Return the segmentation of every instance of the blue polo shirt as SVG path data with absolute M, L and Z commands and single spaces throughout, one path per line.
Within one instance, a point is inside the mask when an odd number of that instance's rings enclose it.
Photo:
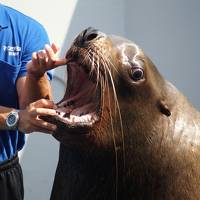
M 33 52 L 44 48 L 44 44 L 49 43 L 49 40 L 47 34 L 42 25 L 37 22 L 33 19 L 9 7 L 0 4 L 0 105 L 3 106 L 19 109 L 18 101 L 18 97 L 16 87 L 16 81 L 19 77 L 26 76 L 26 65 L 29 60 L 31 60 L 32 54 Z M 17 131 L 4 131 L 0 130 L 0 163 L 6 160 L 11 158 L 15 155 L 17 151 L 21 150 L 24 145 L 25 141 L 25 134 Z M 52 78 L 50 72 L 49 75 L 50 79 Z

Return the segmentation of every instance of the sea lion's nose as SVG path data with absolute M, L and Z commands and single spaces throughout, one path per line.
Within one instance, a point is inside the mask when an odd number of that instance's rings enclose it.
M 86 29 L 78 36 L 77 44 L 78 46 L 83 47 L 87 46 L 89 43 L 97 38 L 98 38 L 98 37 L 101 33 L 100 31 L 94 28 L 90 27 Z
M 91 27 L 90 27 L 86 29 L 85 30 L 83 33 L 83 39 L 87 42 L 88 42 L 96 38 L 97 36 L 98 38 L 99 31 L 98 30 Z

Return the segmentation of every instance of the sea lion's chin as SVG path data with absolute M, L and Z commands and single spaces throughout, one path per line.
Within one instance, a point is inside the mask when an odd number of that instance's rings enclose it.
M 89 66 L 82 66 L 75 62 L 70 62 L 67 66 L 68 75 L 67 88 L 66 92 L 63 99 L 56 105 L 58 106 L 57 110 L 58 116 L 57 114 L 56 118 L 58 129 L 58 135 L 61 131 L 67 134 L 74 135 L 78 135 L 89 134 L 93 128 L 93 127 L 99 120 L 100 116 L 101 100 L 100 102 L 101 96 L 100 85 L 95 81 L 94 76 L 89 70 Z

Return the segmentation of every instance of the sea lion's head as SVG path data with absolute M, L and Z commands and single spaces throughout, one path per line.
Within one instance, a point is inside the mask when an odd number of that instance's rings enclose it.
M 131 134 L 142 132 L 143 135 L 150 131 L 158 120 L 157 116 L 162 115 L 166 117 L 171 114 L 168 104 L 166 102 L 167 97 L 165 93 L 165 81 L 159 73 L 152 62 L 136 44 L 124 38 L 116 36 L 108 35 L 92 28 L 88 28 L 78 35 L 69 49 L 66 54 L 68 78 L 67 83 L 67 88 L 64 97 L 58 104 L 58 116 L 55 120 L 58 127 L 55 137 L 60 141 L 66 144 L 82 140 L 98 143 L 109 144 L 114 141 L 115 144 L 122 144 L 127 136 Z

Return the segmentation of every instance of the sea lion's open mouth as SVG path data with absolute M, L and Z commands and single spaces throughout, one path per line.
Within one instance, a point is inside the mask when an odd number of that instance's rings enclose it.
M 56 109 L 58 114 L 57 119 L 61 125 L 63 129 L 70 129 L 66 133 L 86 134 L 99 119 L 100 109 L 100 101 L 101 97 L 100 86 L 94 79 L 94 73 L 91 73 L 88 66 L 83 66 L 71 60 L 67 65 L 68 78 L 67 83 L 67 88 L 66 93 L 62 101 L 57 104 L 58 108 Z

